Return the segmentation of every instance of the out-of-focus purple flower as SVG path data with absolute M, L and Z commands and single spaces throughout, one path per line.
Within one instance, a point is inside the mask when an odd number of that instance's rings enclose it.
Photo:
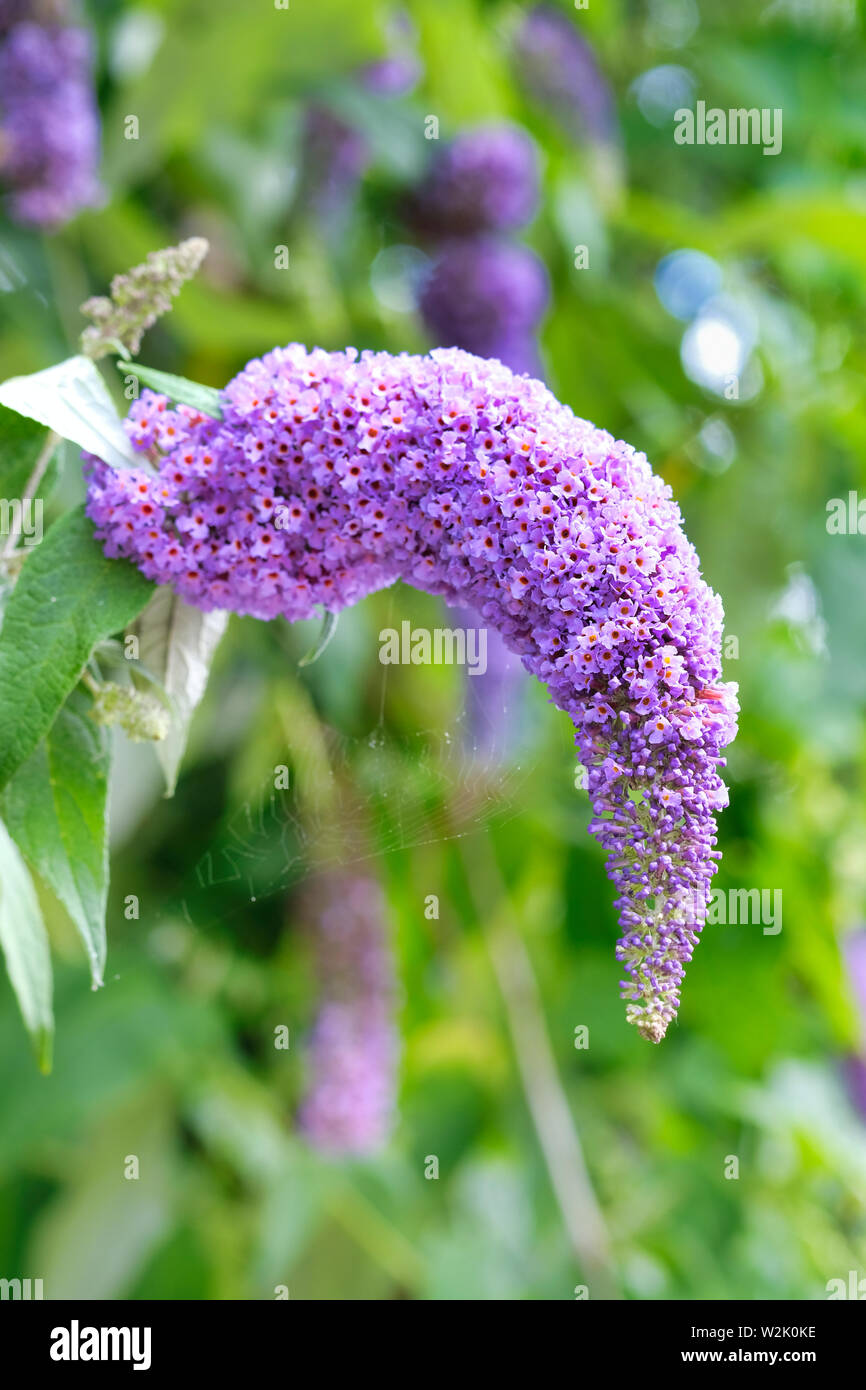
M 496 764 L 508 760 L 520 738 L 520 693 L 529 676 L 518 656 L 508 648 L 499 633 L 474 610 L 461 607 L 449 611 L 449 624 L 465 629 L 483 630 L 485 634 L 485 669 L 464 673 L 463 686 L 464 695 L 465 747 L 484 763 Z
M 425 235 L 454 237 L 483 232 L 512 230 L 525 224 L 532 218 L 538 202 L 539 173 L 536 147 L 530 136 L 520 127 L 508 124 L 494 124 L 463 132 L 438 153 L 412 201 L 411 216 Z
M 11 29 L 0 45 L 0 178 L 10 191 L 10 214 L 21 223 L 46 227 L 61 225 L 84 207 L 92 206 L 100 196 L 97 174 L 99 151 L 99 124 L 93 86 L 90 36 L 83 29 L 45 26 L 22 22 Z
M 419 304 L 428 331 L 444 346 L 457 346 L 480 357 L 497 358 L 515 371 L 540 375 L 535 333 L 549 299 L 549 283 L 546 268 L 536 255 L 525 246 L 492 236 L 450 240 L 441 247 L 422 289 Z
M 309 1080 L 299 1119 L 300 1128 L 314 1147 L 330 1153 L 363 1153 L 382 1147 L 390 1132 L 396 1093 L 397 1036 L 393 1018 L 395 989 L 393 962 L 387 936 L 385 902 L 379 885 L 371 878 L 333 874 L 320 876 L 303 897 L 301 909 L 313 938 L 320 992 L 318 1012 L 309 1046 Z
M 406 95 L 414 89 L 420 79 L 422 68 L 420 61 L 413 55 L 407 54 L 387 57 L 364 68 L 361 77 L 366 88 L 377 96 L 394 97 Z
M 538 200 L 538 160 L 533 140 L 519 127 L 499 123 L 464 132 L 439 153 L 409 203 L 409 217 L 424 238 L 439 240 L 438 252 L 419 296 L 419 307 L 429 333 L 443 346 L 457 346 L 483 357 L 497 358 L 517 372 L 542 375 L 535 333 L 549 298 L 549 281 L 544 266 L 530 250 L 499 235 L 530 220 Z
M 301 193 L 323 228 L 339 231 L 372 157 L 368 143 L 363 133 L 325 105 L 315 102 L 307 108 L 302 139 L 302 171 Z M 409 16 L 401 11 L 392 21 L 389 32 L 389 50 L 384 58 L 357 70 L 355 79 L 373 95 L 388 98 L 404 95 L 413 89 L 423 71 L 413 47 L 415 31 Z
M 862 1117 L 866 1120 L 866 928 L 860 928 L 847 934 L 843 944 L 843 954 L 859 1025 L 859 1037 L 857 1051 L 843 1058 L 843 1072 L 851 1101 Z
M 314 104 L 307 108 L 302 139 L 303 158 L 302 197 L 321 224 L 339 228 L 355 195 L 359 183 L 370 161 L 369 147 L 363 135 L 325 106 Z
M 844 956 L 853 996 L 860 1024 L 861 1041 L 864 1052 L 866 1052 L 866 928 L 860 928 L 846 935 L 844 943 Z
M 202 609 L 226 608 L 260 617 L 310 618 L 319 603 L 332 613 L 399 579 L 477 610 L 571 716 L 595 814 L 590 829 L 607 851 L 622 931 L 616 957 L 625 965 L 627 1016 L 650 1041 L 660 1041 L 678 1009 L 680 985 L 704 921 L 716 859 L 715 814 L 728 803 L 719 768 L 736 728 L 736 686 L 721 683 L 722 604 L 704 580 L 669 486 L 652 473 L 645 456 L 561 406 L 541 382 L 453 348 L 418 356 L 312 350 L 295 343 L 250 363 L 223 391 L 219 422 L 148 391 L 132 405 L 127 426 L 133 444 L 158 470 L 114 470 L 91 457 L 87 509 L 108 555 L 132 558 L 143 572 Z
M 10 28 L 26 19 L 34 20 L 35 16 L 31 13 L 33 9 L 32 0 L 0 0 L 0 35 L 5 34 Z
M 600 143 L 612 143 L 618 139 L 618 125 L 612 90 L 599 66 L 591 46 L 578 32 L 573 23 L 561 11 L 542 3 L 530 11 L 518 32 L 515 55 L 518 72 L 527 89 L 536 100 L 547 107 L 572 137 L 580 137 L 584 132 Z
M 842 1059 L 842 1073 L 850 1101 L 862 1119 L 866 1122 L 866 1060 L 862 1055 L 850 1054 Z
M 423 69 L 415 47 L 416 29 L 407 11 L 399 11 L 390 21 L 388 35 L 388 52 L 384 58 L 368 65 L 361 70 L 360 76 L 366 88 L 374 94 L 386 97 L 404 96 L 413 90 L 420 79 Z

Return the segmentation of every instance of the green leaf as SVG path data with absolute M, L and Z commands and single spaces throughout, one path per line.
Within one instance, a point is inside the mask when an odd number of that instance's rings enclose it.
M 102 377 L 91 359 L 78 355 L 50 368 L 30 375 L 11 378 L 0 385 L 0 403 L 23 416 L 35 420 L 102 459 L 112 467 L 121 469 L 146 467 L 144 459 L 133 451 Z
M 6 499 L 21 498 L 48 436 L 45 427 L 0 404 L 0 497 Z M 35 495 L 44 498 L 49 494 L 55 484 L 58 470 L 55 453 Z
M 429 158 L 429 142 L 424 135 L 423 125 L 416 112 L 399 102 L 382 100 L 380 96 L 366 90 L 362 85 L 350 83 L 344 79 L 321 84 L 317 91 L 317 97 L 349 126 L 363 135 L 377 165 L 401 180 L 414 180 L 421 174 Z
M 0 635 L 0 728 L 4 733 L 0 749 L 0 789 L 35 750 L 79 678 L 95 644 L 126 626 L 142 610 L 154 588 L 128 561 L 106 558 L 81 507 L 67 514 L 51 527 L 41 545 L 28 556 L 9 601 Z
M 219 391 L 215 389 L 179 376 L 143 366 L 137 362 L 116 361 L 117 368 L 129 377 L 135 377 L 151 388 L 165 395 L 174 402 L 186 404 L 215 420 L 222 420 L 222 412 Z
M 50 1072 L 53 1034 L 52 977 L 49 945 L 35 890 L 23 859 L 4 825 L 0 820 L 0 943 L 5 959 L 7 972 L 17 998 L 23 1019 L 33 1042 L 39 1067 L 45 1073 Z
M 45 738 L 29 759 L 19 768 L 3 792 L 0 804 L 9 832 L 31 866 L 64 905 L 77 928 L 87 952 L 94 986 L 101 986 L 106 952 L 105 919 L 108 882 L 108 857 L 106 807 L 111 745 L 108 733 L 87 716 L 90 701 L 81 691 L 73 691 Z
M 338 621 L 338 614 L 326 611 L 318 640 L 312 649 L 302 657 L 298 664 L 300 668 L 313 664 L 322 654 L 332 639 L 336 630 Z
M 359 5 L 356 0 L 328 0 L 327 4 L 294 3 L 281 10 L 271 5 L 239 6 L 236 0 L 209 0 L 206 25 L 200 25 L 196 6 L 181 6 L 172 42 L 163 46 L 159 61 L 131 81 L 117 86 L 105 120 L 104 176 L 111 188 L 135 186 L 152 170 L 161 166 L 169 154 L 188 148 L 199 149 L 206 134 L 218 125 L 232 129 L 245 129 L 262 109 L 262 92 L 282 94 L 320 79 L 327 73 L 347 74 L 382 53 L 384 13 L 390 8 L 378 0 Z M 131 110 L 140 118 L 141 140 L 129 141 L 123 137 L 123 116 Z
M 89 1129 L 86 1148 L 70 1152 L 65 1164 L 63 1184 L 35 1218 L 32 1236 L 34 1257 L 51 1298 L 120 1299 L 128 1295 L 137 1277 L 172 1230 L 174 1184 L 174 1118 L 166 1093 L 139 1086 L 115 1096 Z M 137 1159 L 139 1180 L 123 1181 L 119 1156 L 132 1148 Z M 117 1045 L 117 1033 L 111 1039 Z
M 185 603 L 168 587 L 159 587 L 133 628 L 139 639 L 139 656 L 144 667 L 158 681 L 169 698 L 172 710 L 172 723 L 167 737 L 154 745 L 157 756 L 164 773 L 169 797 L 173 794 L 193 714 L 204 693 L 214 652 L 227 626 L 228 614 L 220 609 L 205 613 Z

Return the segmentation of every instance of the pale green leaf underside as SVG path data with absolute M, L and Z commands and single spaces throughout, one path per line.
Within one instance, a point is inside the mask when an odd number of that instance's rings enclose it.
M 215 420 L 222 420 L 222 411 L 219 391 L 183 377 L 146 367 L 138 363 L 123 362 L 117 361 L 116 366 L 128 376 L 137 378 L 146 385 L 166 396 L 173 402 L 186 404 Z
M 312 664 L 319 658 L 330 643 L 335 633 L 338 623 L 338 614 L 326 611 L 319 636 L 312 649 L 304 655 L 298 663 L 301 668 Z
M 172 710 L 172 723 L 167 737 L 154 746 L 165 777 L 168 796 L 173 793 L 186 744 L 192 717 L 204 693 L 214 652 L 226 628 L 229 615 L 220 609 L 205 613 L 179 599 L 169 587 L 159 587 L 133 629 L 139 639 L 139 656 L 142 663 L 162 686 L 169 698 Z
M 154 588 L 128 561 L 106 558 L 81 507 L 69 512 L 51 527 L 41 545 L 28 557 L 7 606 L 0 635 L 0 785 L 4 786 L 19 766 L 31 755 L 52 724 L 80 676 L 95 644 L 126 626 L 139 614 Z
M 52 976 L 49 945 L 35 890 L 25 863 L 4 824 L 0 820 L 0 942 L 9 978 L 35 1049 L 39 1067 L 45 1072 L 50 1071 L 53 1033 Z
M 127 437 L 107 388 L 96 366 L 89 358 L 79 355 L 37 373 L 8 379 L 0 385 L 0 404 L 42 424 L 118 469 L 146 466 L 141 456 L 135 454 Z

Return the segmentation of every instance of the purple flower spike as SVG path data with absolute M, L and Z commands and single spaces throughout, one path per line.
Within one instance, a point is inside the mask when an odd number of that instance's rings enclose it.
M 387 941 L 385 903 L 379 884 L 368 878 L 331 875 L 319 878 L 305 896 L 304 908 L 313 936 L 322 995 L 309 1049 L 309 1085 L 299 1118 L 300 1127 L 312 1145 L 329 1153 L 366 1153 L 381 1147 L 387 1139 L 392 1121 L 396 1091 L 397 1037 L 393 1021 L 394 993 L 393 965 Z
M 420 62 L 412 53 L 387 57 L 366 67 L 361 75 L 364 86 L 375 95 L 386 97 L 405 96 L 413 90 L 419 81 L 422 71 Z
M 462 133 L 439 153 L 414 199 L 413 217 L 426 234 L 456 236 L 488 231 L 505 231 L 520 227 L 532 218 L 538 201 L 539 185 L 538 157 L 531 137 L 521 127 L 502 124 L 482 127 Z
M 618 141 L 619 131 L 612 89 L 600 68 L 592 48 L 565 13 L 547 4 L 540 4 L 529 12 L 518 33 L 516 48 L 517 67 L 525 86 L 535 99 L 547 107 L 571 136 L 578 139 L 585 131 L 593 140 L 608 144 Z
M 866 1119 L 866 930 L 861 926 L 845 936 L 843 947 L 843 957 L 847 970 L 847 976 L 855 1007 L 859 1034 L 855 1050 L 843 1059 L 843 1073 L 851 1101 L 862 1118 Z
M 365 66 L 360 73 L 364 85 L 370 92 L 383 97 L 405 96 L 413 90 L 422 76 L 423 68 L 416 50 L 416 29 L 408 13 L 400 10 L 391 20 L 388 26 L 388 51 L 384 57 Z
M 678 1009 L 681 980 L 702 926 L 716 858 L 715 815 L 728 801 L 718 769 L 735 730 L 736 687 L 720 683 L 721 602 L 704 581 L 669 488 L 632 447 L 577 417 L 539 382 L 457 349 L 438 349 L 426 357 L 312 350 L 293 344 L 252 362 L 225 389 L 220 423 L 147 391 L 131 408 L 128 430 L 133 443 L 159 470 L 117 472 L 91 458 L 88 509 L 108 555 L 130 557 L 144 573 L 203 609 L 226 608 L 263 618 L 309 619 L 319 603 L 334 612 L 399 579 L 479 612 L 571 717 L 595 812 L 590 828 L 608 852 L 608 872 L 618 891 L 626 1014 L 646 1038 L 659 1042 Z
M 549 282 L 544 264 L 525 246 L 490 236 L 446 242 L 435 260 L 420 297 L 420 309 L 430 333 L 444 344 L 460 347 L 481 357 L 497 358 L 515 372 L 539 375 L 539 356 L 533 333 L 544 313 L 549 298 Z
M 302 195 L 320 222 L 341 227 L 370 160 L 370 154 L 365 137 L 325 106 L 314 104 L 306 112 L 303 136 L 303 170 Z
M 96 204 L 100 195 L 97 174 L 99 154 L 99 126 L 91 69 L 91 47 L 88 33 L 77 28 L 45 27 L 32 23 L 20 23 L 10 30 L 0 45 L 0 181 L 10 189 L 10 212 L 21 223 L 51 228 L 68 220 L 81 209 Z

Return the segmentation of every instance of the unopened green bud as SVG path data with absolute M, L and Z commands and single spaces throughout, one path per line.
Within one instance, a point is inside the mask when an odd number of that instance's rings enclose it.
M 90 716 L 96 722 L 105 726 L 119 725 L 132 741 L 160 741 L 166 737 L 170 724 L 170 716 L 164 705 L 153 696 L 116 683 L 107 683 L 96 692 Z

